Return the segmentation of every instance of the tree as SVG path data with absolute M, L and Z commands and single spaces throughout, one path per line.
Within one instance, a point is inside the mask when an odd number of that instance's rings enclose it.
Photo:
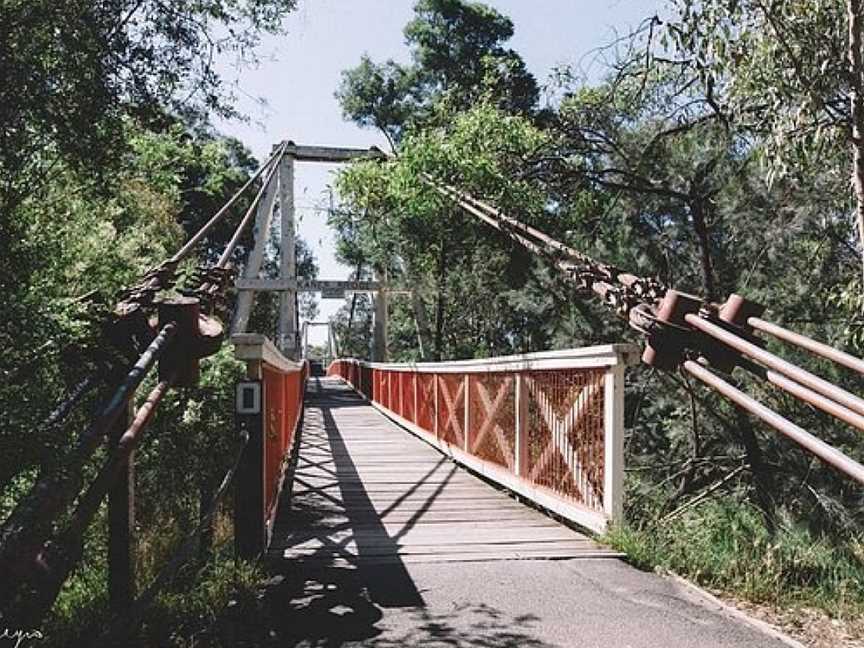
M 58 160 L 93 171 L 112 162 L 122 141 L 122 120 L 127 114 L 160 121 L 166 108 L 179 115 L 214 110 L 224 115 L 234 114 L 230 99 L 213 67 L 214 55 L 233 52 L 250 58 L 262 32 L 279 32 L 283 15 L 295 8 L 296 0 L 233 1 L 217 0 L 189 3 L 178 0 L 113 0 L 95 3 L 90 0 L 73 0 L 61 3 L 44 0 L 5 2 L 0 10 L 0 37 L 5 44 L 0 54 L 0 71 L 4 80 L 0 93 L 0 213 L 8 218 L 10 210 L 49 173 Z
M 534 109 L 538 96 L 537 84 L 519 55 L 502 45 L 513 36 L 513 22 L 487 5 L 459 0 L 419 0 L 415 6 L 415 17 L 405 26 L 405 40 L 411 51 L 413 63 L 402 65 L 390 60 L 378 65 L 365 55 L 357 67 L 343 72 L 341 85 L 336 94 L 346 118 L 360 125 L 379 129 L 393 145 L 398 144 L 407 126 L 420 125 L 436 118 L 435 105 L 447 100 L 452 110 L 466 109 L 483 97 L 507 112 L 527 114 Z
M 424 308 L 430 308 L 431 358 L 471 357 L 531 349 L 532 327 L 525 327 L 527 312 L 509 308 L 513 288 L 522 286 L 534 269 L 525 252 L 507 243 L 506 237 L 490 237 L 488 229 L 436 194 L 423 180 L 424 174 L 454 182 L 481 195 L 493 195 L 505 206 L 518 206 L 521 213 L 542 219 L 541 201 L 529 181 L 513 182 L 522 161 L 541 146 L 544 136 L 523 117 L 508 115 L 488 103 L 449 118 L 449 126 L 413 132 L 403 140 L 398 159 L 389 163 L 369 162 L 350 166 L 339 178 L 337 186 L 349 209 L 335 213 L 331 219 L 346 247 L 361 248 L 368 263 L 387 270 L 392 282 L 403 281 L 424 298 Z M 393 346 L 396 357 L 415 357 L 416 346 L 408 336 L 405 347 Z M 413 305 L 402 311 L 411 318 Z M 362 220 L 350 215 L 364 213 Z
M 762 139 L 763 152 L 772 165 L 772 176 L 793 175 L 796 167 L 811 164 L 833 147 L 844 146 L 852 153 L 845 185 L 853 185 L 853 220 L 862 256 L 861 265 L 864 270 L 864 139 L 864 68 L 862 64 L 861 3 L 857 0 L 829 0 L 824 2 L 744 0 L 734 2 L 677 0 L 680 17 L 669 26 L 675 56 L 696 73 L 719 117 L 743 136 Z M 838 194 L 850 195 L 840 184 Z

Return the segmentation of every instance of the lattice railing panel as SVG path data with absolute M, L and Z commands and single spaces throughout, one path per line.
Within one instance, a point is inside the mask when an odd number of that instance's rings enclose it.
M 435 374 L 427 373 L 417 373 L 417 380 L 418 395 L 417 402 L 417 418 L 416 423 L 419 427 L 428 432 L 434 434 L 435 430 L 435 384 L 436 378 Z
M 415 397 L 415 381 L 416 373 L 410 372 L 403 372 L 400 374 L 401 392 L 403 400 L 401 414 L 404 418 L 416 424 Z
M 623 390 L 625 365 L 636 357 L 636 349 L 621 345 L 598 347 L 486 360 L 418 365 L 371 365 L 372 400 L 402 423 L 472 469 L 547 508 L 595 530 L 604 530 L 610 520 L 623 515 Z M 353 361 L 337 361 L 330 370 L 361 390 L 366 380 L 367 365 Z M 353 362 L 364 368 L 358 373 L 348 368 Z
M 488 373 L 469 375 L 469 426 L 468 452 L 483 460 L 492 462 L 514 471 L 516 458 L 516 414 L 515 373 Z
M 528 402 L 527 430 L 528 438 L 528 467 L 525 477 L 531 482 L 543 486 L 596 510 L 602 510 L 604 479 L 604 372 L 600 370 L 561 370 L 546 372 L 532 372 L 526 375 Z
M 465 405 L 464 380 L 463 374 L 437 374 L 437 395 L 436 408 L 438 421 L 437 426 L 438 438 L 448 443 L 454 444 L 460 447 L 464 447 L 464 438 L 463 434 Z

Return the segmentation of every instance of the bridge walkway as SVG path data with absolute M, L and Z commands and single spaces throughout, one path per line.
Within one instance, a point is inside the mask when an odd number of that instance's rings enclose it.
M 593 540 L 520 503 L 461 468 L 376 410 L 338 379 L 309 379 L 303 428 L 295 464 L 282 497 L 267 558 L 272 576 L 263 597 L 266 614 L 259 628 L 265 645 L 294 646 L 495 646 L 543 648 L 558 646 L 774 647 L 785 644 L 725 614 L 674 581 L 635 570 Z
M 363 562 L 449 562 L 471 560 L 596 557 L 615 555 L 589 538 L 520 503 L 465 471 L 433 448 L 397 426 L 336 379 L 312 380 L 309 385 L 300 451 L 293 475 L 293 494 L 283 502 L 274 530 L 269 557 L 341 565 Z

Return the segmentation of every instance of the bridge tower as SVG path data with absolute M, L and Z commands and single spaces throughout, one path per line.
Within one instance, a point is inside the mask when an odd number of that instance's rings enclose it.
M 357 159 L 383 159 L 384 155 L 378 148 L 359 149 L 295 145 L 291 140 L 275 146 L 284 146 L 282 155 L 274 162 L 279 166 L 258 204 L 255 227 L 255 245 L 249 256 L 243 277 L 237 280 L 238 299 L 231 334 L 246 333 L 255 293 L 259 291 L 279 291 L 279 310 L 277 344 L 283 355 L 292 359 L 300 359 L 305 345 L 305 339 L 301 343 L 297 307 L 297 292 L 320 292 L 323 298 L 344 298 L 345 292 L 371 292 L 375 303 L 373 359 L 383 361 L 387 359 L 387 322 L 388 314 L 385 278 L 377 276 L 374 281 L 297 281 L 295 247 L 296 238 L 295 215 L 294 169 L 297 162 L 344 163 Z M 260 275 L 273 217 L 277 196 L 280 221 L 280 258 L 278 278 L 261 279 Z M 335 346 L 328 343 L 328 350 Z

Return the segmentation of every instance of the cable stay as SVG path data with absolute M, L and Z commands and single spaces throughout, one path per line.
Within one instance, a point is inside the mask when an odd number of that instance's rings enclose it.
M 670 288 L 653 278 L 640 277 L 594 259 L 457 188 L 424 174 L 422 179 L 432 189 L 484 223 L 503 233 L 532 253 L 547 260 L 566 275 L 580 296 L 595 296 L 645 338 L 645 349 L 641 359 L 645 364 L 667 370 L 680 368 L 793 441 L 805 450 L 864 486 L 864 466 L 745 393 L 714 372 L 730 375 L 736 367 L 741 367 L 753 376 L 864 432 L 864 400 L 857 396 L 765 350 L 763 341 L 753 334 L 758 331 L 864 375 L 864 361 L 847 353 L 762 319 L 764 307 L 734 293 L 720 306 Z

